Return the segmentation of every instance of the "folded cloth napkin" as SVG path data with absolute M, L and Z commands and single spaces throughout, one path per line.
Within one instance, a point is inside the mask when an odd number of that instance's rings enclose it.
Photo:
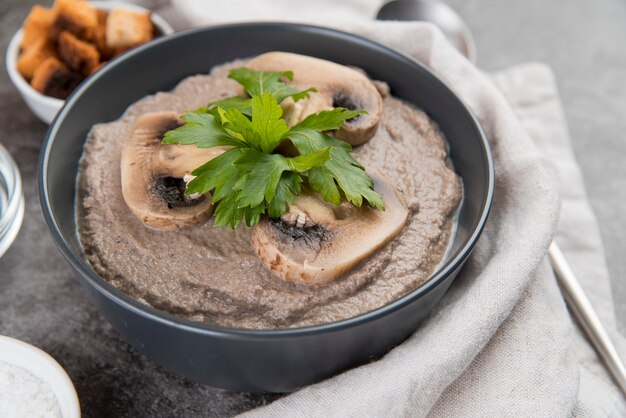
M 473 254 L 443 300 L 409 339 L 379 360 L 302 389 L 261 408 L 248 412 L 247 416 L 571 416 L 626 416 L 626 403 L 590 347 L 571 320 L 545 254 L 554 234 L 619 348 L 625 343 L 616 330 L 609 280 L 598 230 L 584 191 L 581 174 L 572 153 L 553 75 L 543 64 L 526 64 L 491 75 L 484 74 L 456 52 L 433 25 L 415 22 L 376 22 L 371 20 L 384 0 L 356 0 L 307 2 L 298 0 L 228 1 L 175 0 L 152 5 L 178 28 L 247 20 L 286 20 L 321 24 L 353 32 L 398 49 L 426 64 L 457 92 L 477 116 L 489 138 L 495 159 L 496 187 L 493 207 L 487 226 Z

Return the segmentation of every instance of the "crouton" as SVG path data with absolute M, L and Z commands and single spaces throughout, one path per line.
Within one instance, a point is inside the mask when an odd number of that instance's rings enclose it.
M 149 12 L 141 12 L 115 8 L 110 12 L 95 7 L 84 0 L 55 0 L 54 7 L 48 8 L 36 5 L 31 10 L 23 25 L 23 35 L 20 55 L 17 62 L 17 69 L 25 79 L 29 81 L 34 88 L 45 95 L 65 99 L 80 82 L 117 55 L 131 48 L 151 40 L 156 34 Z
M 140 12 L 122 9 L 114 9 L 109 14 L 106 25 L 106 43 L 108 47 L 120 52 L 150 41 L 153 37 L 153 33 L 154 29 L 149 12 Z
M 30 80 L 33 76 L 37 67 L 49 57 L 55 57 L 57 54 L 53 44 L 46 38 L 41 38 L 34 41 L 30 46 L 30 47 L 22 52 L 17 61 L 17 69 L 19 72 L 25 79 Z
M 65 100 L 73 90 L 83 79 L 80 74 L 71 70 L 55 57 L 49 57 L 37 68 L 31 82 L 32 87 L 36 90 L 45 95 Z
M 106 64 L 109 62 L 107 61 L 103 61 L 99 63 L 97 67 L 93 70 L 92 74 L 100 69 Z
M 57 14 L 53 24 L 53 35 L 57 35 L 64 31 L 69 31 L 77 37 L 84 40 L 93 40 L 98 24 L 98 14 L 97 9 L 84 0 L 56 0 L 54 8 Z
M 59 56 L 69 68 L 86 76 L 92 73 L 97 68 L 100 61 L 100 54 L 94 45 L 81 40 L 68 31 L 64 31 L 59 35 L 58 48 Z
M 106 26 L 99 26 L 96 31 L 95 38 L 94 42 L 99 52 L 102 60 L 109 60 L 113 58 L 116 54 L 116 50 L 109 47 L 106 42 Z
M 36 4 L 31 10 L 26 19 L 23 26 L 23 35 L 21 43 L 21 48 L 25 50 L 29 48 L 36 43 L 38 39 L 47 39 L 56 16 L 56 12 L 53 10 Z
M 114 57 L 116 51 L 113 49 L 108 47 L 106 43 L 106 23 L 108 15 L 107 11 L 98 8 L 98 26 L 96 30 L 93 42 L 94 42 L 97 48 L 100 53 L 101 59 L 108 60 Z
M 106 24 L 106 22 L 109 12 L 106 10 L 96 8 L 97 17 L 98 25 L 103 26 L 107 25 Z

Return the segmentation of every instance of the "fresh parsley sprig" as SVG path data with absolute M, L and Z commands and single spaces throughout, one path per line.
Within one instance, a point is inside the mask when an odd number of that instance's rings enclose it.
M 341 192 L 349 202 L 360 208 L 364 199 L 373 207 L 384 209 L 382 198 L 373 189 L 373 182 L 356 159 L 352 158 L 350 145 L 325 133 L 339 128 L 346 121 L 365 112 L 338 108 L 311 115 L 290 129 L 285 121 L 280 102 L 290 96 L 295 101 L 307 98 L 310 93 L 316 92 L 315 88 L 300 91 L 284 83 L 282 79 L 292 80 L 293 72 L 264 72 L 241 68 L 230 71 L 229 77 L 240 83 L 249 97 L 230 97 L 211 103 L 206 107 L 183 115 L 184 126 L 167 132 L 163 140 L 163 144 L 193 144 L 201 148 L 228 146 L 232 148 L 193 171 L 194 179 L 187 184 L 186 194 L 214 192 L 212 201 L 215 205 L 215 224 L 219 226 L 230 225 L 234 230 L 243 220 L 248 227 L 257 224 L 264 213 L 274 218 L 280 217 L 302 190 L 302 183 L 306 180 L 310 188 L 320 194 L 323 199 L 334 204 L 341 203 Z M 298 152 L 298 156 L 288 157 L 275 152 L 277 148 L 284 140 L 290 140 Z

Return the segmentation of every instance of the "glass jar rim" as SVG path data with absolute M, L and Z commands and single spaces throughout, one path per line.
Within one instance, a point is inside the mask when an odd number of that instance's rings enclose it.
M 7 251 L 15 239 L 20 229 L 23 220 L 24 212 L 24 200 L 21 177 L 18 166 L 6 148 L 0 143 L 0 187 L 1 191 L 6 197 L 5 202 L 0 209 L 0 257 Z

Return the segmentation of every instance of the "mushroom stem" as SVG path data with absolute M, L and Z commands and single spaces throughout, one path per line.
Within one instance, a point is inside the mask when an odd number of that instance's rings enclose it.
M 154 164 L 161 166 L 167 167 L 169 173 L 172 177 L 181 178 L 188 176 L 192 177 L 191 172 L 212 159 L 220 155 L 231 147 L 198 148 L 194 145 L 186 145 L 160 144 L 158 153 L 155 157 Z
M 224 152 L 229 147 L 218 147 L 207 149 L 198 148 L 193 145 L 162 145 L 163 134 L 183 124 L 176 112 L 159 112 L 144 115 L 138 119 L 122 150 L 121 166 L 122 193 L 126 203 L 136 217 L 148 227 L 160 230 L 176 230 L 196 225 L 205 221 L 212 213 L 211 195 L 185 195 L 186 184 L 193 179 L 191 171 Z

